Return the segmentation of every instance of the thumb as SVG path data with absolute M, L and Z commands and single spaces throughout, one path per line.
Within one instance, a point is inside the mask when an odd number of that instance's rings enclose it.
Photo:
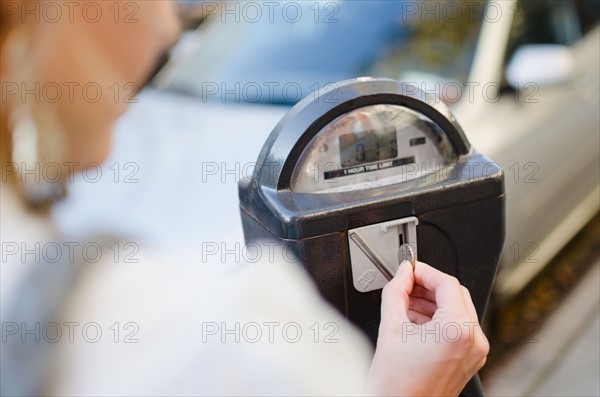
M 394 277 L 384 288 L 382 294 L 382 302 L 381 311 L 382 321 L 387 318 L 396 318 L 401 315 L 401 320 L 407 320 L 409 308 L 409 297 L 412 292 L 414 284 L 414 275 L 411 263 L 405 260 L 400 265 Z

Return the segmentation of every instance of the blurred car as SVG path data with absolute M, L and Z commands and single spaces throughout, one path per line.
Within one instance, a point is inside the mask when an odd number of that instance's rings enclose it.
M 412 83 L 429 92 L 433 92 L 449 103 L 475 148 L 499 163 L 505 172 L 507 201 L 507 232 L 505 249 L 496 285 L 496 294 L 508 298 L 525 286 L 599 209 L 599 51 L 598 4 L 593 1 L 507 1 L 486 3 L 455 2 L 453 10 L 447 2 L 429 6 L 412 2 L 350 2 L 322 3 L 322 13 L 329 11 L 332 23 L 316 23 L 311 17 L 292 23 L 283 19 L 227 22 L 215 18 L 197 31 L 199 45 L 185 57 L 173 59 L 154 81 L 159 89 L 197 97 L 199 102 L 231 102 L 249 102 L 290 106 L 306 95 L 332 82 L 364 75 L 392 78 Z M 233 108 L 230 115 L 244 125 L 245 134 L 253 134 L 252 118 L 241 121 Z M 316 3 L 304 3 L 302 10 L 309 15 Z

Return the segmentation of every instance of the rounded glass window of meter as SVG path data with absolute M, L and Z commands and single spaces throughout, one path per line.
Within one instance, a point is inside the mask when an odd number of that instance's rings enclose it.
M 410 181 L 437 172 L 456 161 L 459 156 L 444 131 L 434 122 L 423 114 L 399 105 L 389 104 L 378 104 L 355 109 L 334 119 L 315 135 L 300 156 L 294 169 L 290 187 L 292 191 L 310 193 L 326 193 L 365 189 Z

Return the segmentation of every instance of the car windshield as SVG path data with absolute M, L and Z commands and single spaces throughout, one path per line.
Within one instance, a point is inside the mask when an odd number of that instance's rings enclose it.
M 485 3 L 470 1 L 427 2 L 401 1 L 353 1 L 303 2 L 275 3 L 280 6 L 267 9 L 244 10 L 244 2 L 231 3 L 228 9 L 225 5 L 194 32 L 197 47 L 182 57 L 175 57 L 171 63 L 157 78 L 155 83 L 159 88 L 200 97 L 205 101 L 270 103 L 291 105 L 312 92 L 332 82 L 363 76 L 386 77 L 419 84 L 429 84 L 466 81 L 472 61 Z

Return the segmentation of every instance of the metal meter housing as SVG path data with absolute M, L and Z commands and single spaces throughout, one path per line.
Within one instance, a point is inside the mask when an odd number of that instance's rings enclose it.
M 367 334 L 372 341 L 376 341 L 380 317 L 381 289 L 394 272 L 405 253 L 413 250 L 420 260 L 456 277 L 470 292 L 481 321 L 491 290 L 503 246 L 505 229 L 503 172 L 496 164 L 472 148 L 463 131 L 447 107 L 433 95 L 424 93 L 414 86 L 387 79 L 357 78 L 330 85 L 297 103 L 276 125 L 259 154 L 252 178 L 239 183 L 240 208 L 246 243 L 272 239 L 292 252 L 314 280 L 322 296 Z

